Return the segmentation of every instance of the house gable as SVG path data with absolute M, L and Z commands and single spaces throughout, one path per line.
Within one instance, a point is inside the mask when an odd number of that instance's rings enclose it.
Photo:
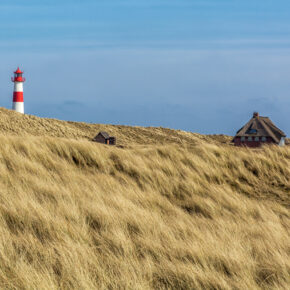
M 254 113 L 254 114 L 250 121 L 246 124 L 239 130 L 237 132 L 235 136 L 232 141 L 238 146 L 245 145 L 251 147 L 256 147 L 261 146 L 263 142 L 279 144 L 282 138 L 286 137 L 285 133 L 275 126 L 271 120 L 267 117 L 261 117 L 258 113 Z

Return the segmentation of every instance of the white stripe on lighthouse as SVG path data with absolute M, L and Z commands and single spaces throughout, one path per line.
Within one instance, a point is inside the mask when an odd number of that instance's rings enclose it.
M 13 110 L 15 110 L 17 112 L 24 114 L 24 103 L 22 102 L 13 102 Z
M 14 92 L 23 92 L 23 82 L 15 82 L 14 85 Z

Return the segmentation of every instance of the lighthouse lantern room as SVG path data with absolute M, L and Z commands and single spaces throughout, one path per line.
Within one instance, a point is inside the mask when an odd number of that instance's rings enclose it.
M 12 82 L 14 82 L 13 104 L 12 109 L 16 111 L 17 112 L 24 114 L 24 107 L 23 88 L 23 83 L 25 82 L 25 78 L 23 78 L 23 72 L 18 68 L 14 73 L 14 77 L 11 78 Z

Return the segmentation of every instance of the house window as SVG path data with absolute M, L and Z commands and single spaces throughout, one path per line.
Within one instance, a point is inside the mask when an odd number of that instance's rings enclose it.
M 247 133 L 250 134 L 257 134 L 257 130 L 255 129 L 249 129 Z
M 265 142 L 266 142 L 267 138 L 266 140 L 266 137 L 262 137 L 262 141 Z
M 246 141 L 245 140 L 245 136 L 242 136 L 241 139 L 242 142 Z
M 255 141 L 259 141 L 259 137 L 255 137 Z
M 248 141 L 253 141 L 252 137 L 250 137 L 252 136 L 248 137 Z

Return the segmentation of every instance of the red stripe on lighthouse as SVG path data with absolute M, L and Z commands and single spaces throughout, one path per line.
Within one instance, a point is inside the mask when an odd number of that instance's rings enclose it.
M 13 102 L 23 102 L 24 100 L 23 96 L 23 92 L 14 92 L 13 95 Z

